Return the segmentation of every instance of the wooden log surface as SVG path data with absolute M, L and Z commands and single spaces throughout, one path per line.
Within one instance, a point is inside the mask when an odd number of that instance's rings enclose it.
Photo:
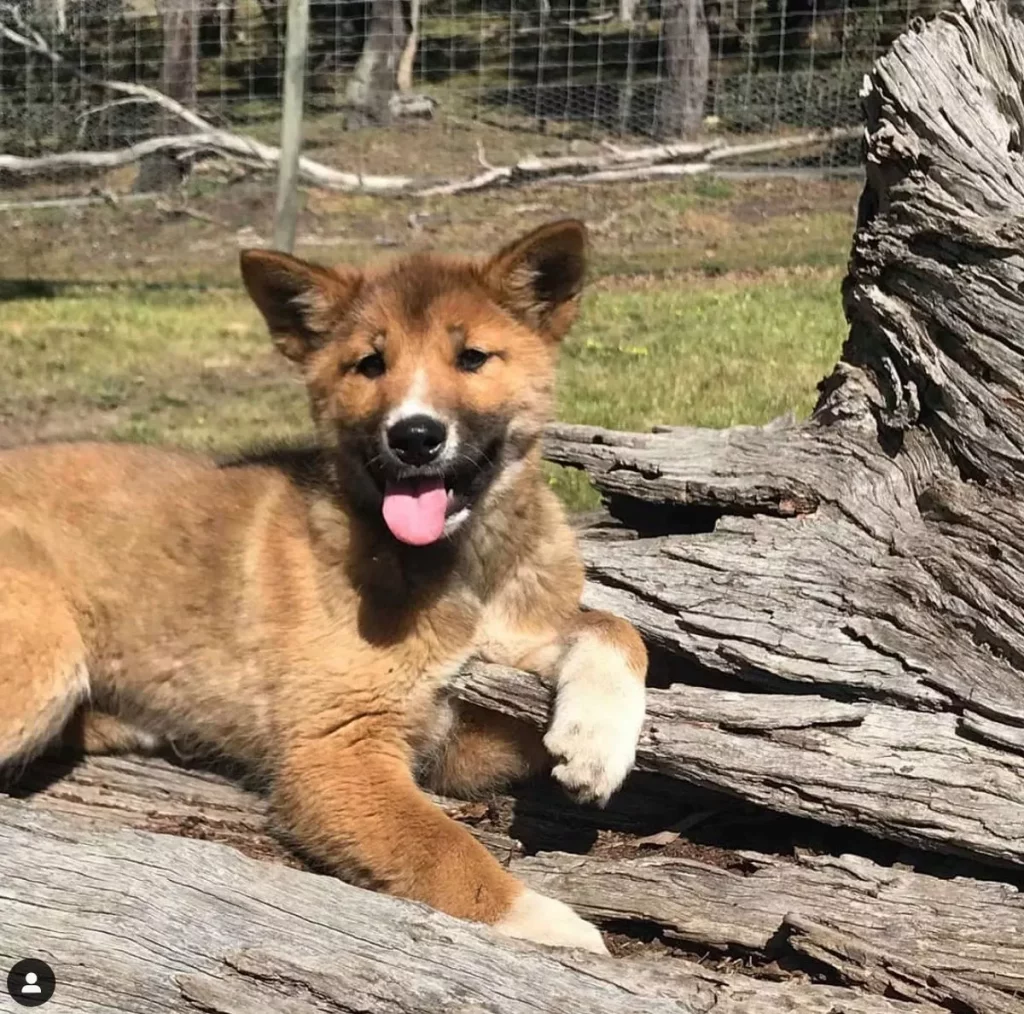
M 962 735 L 957 714 L 909 711 L 874 702 L 845 702 L 808 694 L 746 693 L 680 685 L 648 693 L 648 713 L 638 752 L 638 768 L 727 792 L 782 812 L 859 829 L 920 847 L 937 848 L 1013 863 L 1024 861 L 1024 757 Z M 548 708 L 547 693 L 537 680 L 501 666 L 476 666 L 457 685 L 457 694 L 468 702 L 543 724 Z M 637 619 L 613 594 L 600 602 Z
M 542 949 L 497 939 L 488 930 L 452 919 L 425 907 L 354 888 L 332 878 L 260 862 L 223 845 L 137 831 L 102 829 L 79 818 L 6 805 L 0 827 L 0 897 L 4 912 L 0 957 L 9 963 L 28 954 L 49 961 L 59 984 L 48 1008 L 58 1014 L 189 1012 L 296 1014 L 300 1011 L 436 1014 L 440 1010 L 472 1014 L 583 1014 L 645 1011 L 657 1014 L 720 1011 L 724 1014 L 828 1014 L 840 1008 L 850 1014 L 937 1014 L 942 1008 L 929 1002 L 912 1006 L 852 990 L 798 980 L 774 982 L 707 970 L 688 960 L 624 961 Z
M 801 854 L 786 858 L 743 849 L 720 865 L 658 854 L 596 857 L 561 853 L 524 854 L 522 844 L 506 831 L 480 828 L 470 821 L 469 828 L 522 880 L 574 905 L 605 925 L 659 926 L 669 940 L 682 942 L 687 953 L 749 954 L 772 960 L 834 947 L 837 938 L 863 955 L 886 955 L 928 980 L 940 977 L 945 984 L 927 996 L 928 1003 L 974 994 L 976 1014 L 998 1010 L 1024 988 L 1024 902 L 1015 886 L 995 880 L 949 879 L 876 863 L 862 857 Z M 26 930 L 58 931 L 65 944 L 45 952 L 56 962 L 76 965 L 93 960 L 66 945 L 72 935 L 63 915 L 43 908 L 32 921 L 29 887 L 51 876 L 28 855 L 32 834 L 43 833 L 64 890 L 84 912 L 104 911 L 75 884 L 113 877 L 103 889 L 116 894 L 125 874 L 92 872 L 78 860 L 84 844 L 102 853 L 102 862 L 132 863 L 131 850 L 142 848 L 192 864 L 234 868 L 245 860 L 261 864 L 249 878 L 260 883 L 300 884 L 317 922 L 343 886 L 309 872 L 268 831 L 263 799 L 214 773 L 180 768 L 161 759 L 91 758 L 70 769 L 58 761 L 38 766 L 27 781 L 0 802 L 0 835 L 11 833 L 0 848 L 0 882 L 17 905 L 3 909 L 5 934 L 12 927 L 11 910 L 27 921 Z M 681 971 L 679 1000 L 687 996 L 695 969 L 687 958 L 663 958 L 658 964 Z M 174 889 L 165 886 L 160 903 L 173 907 L 180 902 L 166 895 L 208 890 L 193 883 L 191 864 Z M 471 818 L 478 808 L 450 800 L 440 801 L 454 817 Z M 0 955 L 14 959 L 27 937 L 15 933 L 12 944 L 0 938 Z M 412 905 L 376 898 L 372 905 L 395 906 L 395 915 L 375 914 L 390 923 Z M 763 981 L 719 975 L 718 981 L 738 990 Z M 343 912 L 361 911 L 363 891 L 344 887 L 355 900 Z M 266 899 L 233 897 L 232 905 L 261 907 Z M 131 904 L 141 907 L 151 888 L 143 884 Z M 796 991 L 791 998 L 799 1010 L 814 1010 Z M 848 979 L 856 961 L 846 957 L 841 968 Z M 175 838 L 188 838 L 191 851 L 179 852 Z M 875 966 L 873 956 L 862 968 L 864 979 Z M 203 951 L 207 940 L 188 942 Z M 223 929 L 224 944 L 234 930 Z

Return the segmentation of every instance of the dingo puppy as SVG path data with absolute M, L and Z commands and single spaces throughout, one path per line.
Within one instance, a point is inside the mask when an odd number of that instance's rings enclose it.
M 467 794 L 546 768 L 578 798 L 604 803 L 630 771 L 643 716 L 646 652 L 633 627 L 615 616 L 579 610 L 583 571 L 566 518 L 540 472 L 541 429 L 551 412 L 557 346 L 575 316 L 585 270 L 586 236 L 582 223 L 562 220 L 533 232 L 483 261 L 417 254 L 373 270 L 319 267 L 279 253 L 251 250 L 241 254 L 242 276 L 280 351 L 303 370 L 318 439 L 309 450 L 271 452 L 221 464 L 188 454 L 121 445 L 83 444 L 25 447 L 0 454 L 0 762 L 25 760 L 64 733 L 89 751 L 153 748 L 171 740 L 235 758 L 266 776 L 278 825 L 309 855 L 355 881 L 530 940 L 603 952 L 601 934 L 566 906 L 523 887 L 463 828 L 433 805 L 418 785 Z M 538 672 L 557 687 L 553 718 L 543 742 L 527 727 L 446 701 L 445 682 L 472 655 Z

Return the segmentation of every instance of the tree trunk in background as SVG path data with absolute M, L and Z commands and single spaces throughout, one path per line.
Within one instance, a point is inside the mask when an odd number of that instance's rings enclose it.
M 654 134 L 663 139 L 677 139 L 698 131 L 703 118 L 709 78 L 710 42 L 703 0 L 663 0 L 661 30 L 663 75 L 655 110 Z
M 194 109 L 197 102 L 198 75 L 199 63 L 198 59 L 201 0 L 157 0 L 162 30 L 162 47 L 160 91 L 190 109 Z M 181 182 L 183 172 L 178 162 L 168 155 L 158 153 L 143 160 L 133 189 L 140 193 L 171 188 Z M 159 115 L 154 134 L 159 135 L 182 133 L 189 129 L 180 119 L 169 114 Z
M 161 66 L 160 91 L 190 108 L 194 108 L 197 100 L 198 70 L 198 39 L 200 15 L 200 0 L 162 0 L 159 4 L 163 34 L 163 46 Z
M 421 0 L 410 0 L 409 32 L 400 59 L 396 79 L 397 89 L 404 93 L 410 92 L 412 88 L 415 59 L 418 47 L 421 4 Z
M 642 7 L 636 0 L 625 0 L 620 14 L 626 13 L 625 6 L 629 6 L 628 29 L 626 43 L 626 55 L 623 79 L 619 87 L 618 102 L 618 112 L 619 130 L 624 134 L 632 130 L 633 114 L 633 106 L 636 88 L 636 73 L 637 51 L 646 35 L 647 12 L 646 1 Z
M 63 36 L 67 30 L 67 0 L 35 0 L 31 7 L 32 15 L 31 19 L 33 23 L 43 29 L 51 38 Z
M 263 20 L 270 32 L 273 40 L 273 45 L 279 50 L 282 45 L 282 29 L 285 4 L 276 0 L 258 0 L 259 5 Z
M 368 30 L 362 53 L 347 86 L 345 101 L 355 125 L 388 123 L 389 117 L 389 99 L 398 89 L 397 75 L 407 35 L 401 0 L 370 0 L 371 8 Z

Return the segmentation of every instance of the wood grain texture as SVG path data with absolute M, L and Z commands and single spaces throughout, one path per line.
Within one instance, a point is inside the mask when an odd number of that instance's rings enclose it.
M 721 790 L 781 812 L 859 829 L 918 847 L 936 848 L 1008 863 L 1024 862 L 1024 757 L 960 734 L 961 721 L 956 714 L 908 711 L 875 702 L 843 702 L 808 694 L 746 693 L 680 685 L 667 690 L 649 690 L 647 716 L 636 759 L 639 769 Z M 548 693 L 537 679 L 501 666 L 474 666 L 457 682 L 457 696 L 471 703 L 543 724 L 547 717 Z
M 470 830 L 513 872 L 531 886 L 567 902 L 601 922 L 653 923 L 699 952 L 740 952 L 776 958 L 791 952 L 809 953 L 806 936 L 794 931 L 796 923 L 821 926 L 870 950 L 900 955 L 901 959 L 957 985 L 961 992 L 975 986 L 997 991 L 1003 998 L 1024 990 L 1024 901 L 1016 887 L 1002 882 L 942 878 L 880 865 L 857 855 L 825 856 L 805 854 L 790 860 L 745 849 L 734 869 L 655 854 L 625 859 L 554 853 L 524 856 L 521 843 L 507 835 L 470 826 Z M 0 825 L 28 826 L 34 821 L 110 835 L 130 830 L 189 838 L 199 846 L 209 842 L 276 866 L 303 867 L 269 832 L 262 797 L 211 773 L 178 768 L 160 759 L 90 758 L 67 772 L 56 764 L 42 765 L 21 791 L 0 800 Z M 467 806 L 453 800 L 438 800 L 456 818 L 467 814 Z M 67 852 L 73 861 L 76 847 L 72 841 Z M 260 877 L 278 875 L 266 868 Z
M 224 845 L 130 830 L 98 830 L 84 820 L 6 805 L 0 827 L 0 902 L 4 911 L 0 958 L 8 964 L 27 954 L 45 959 L 54 967 L 59 987 L 47 1008 L 59 1014 L 193 1012 L 295 1014 L 299 1011 L 432 1014 L 440 1010 L 476 1014 L 631 1012 L 640 1009 L 656 1014 L 720 1011 L 726 1014 L 768 1014 L 783 1009 L 800 1014 L 828 1014 L 839 1006 L 850 1014 L 899 1014 L 900 1009 L 936 1014 L 942 1009 L 930 1003 L 913 1006 L 845 989 L 799 982 L 773 983 L 709 971 L 685 960 L 623 961 L 549 951 L 499 939 L 486 930 L 416 905 L 351 887 L 336 880 L 251 859 Z

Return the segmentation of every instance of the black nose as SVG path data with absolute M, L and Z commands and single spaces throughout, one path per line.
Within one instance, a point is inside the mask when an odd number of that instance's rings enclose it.
M 408 417 L 397 422 L 388 429 L 386 434 L 388 446 L 397 458 L 405 464 L 413 466 L 421 466 L 429 464 L 438 457 L 447 439 L 447 428 L 442 422 L 433 417 L 421 414 Z

